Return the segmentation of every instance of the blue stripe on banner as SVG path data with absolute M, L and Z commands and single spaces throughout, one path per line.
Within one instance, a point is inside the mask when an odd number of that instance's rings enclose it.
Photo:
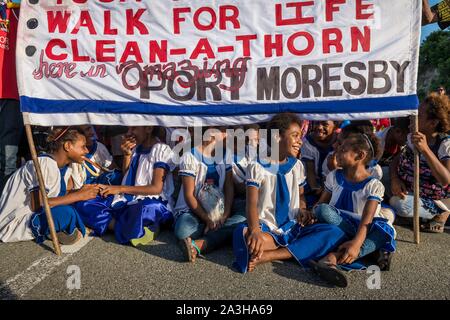
M 390 97 L 327 101 L 309 102 L 275 103 L 233 104 L 215 104 L 199 105 L 195 106 L 186 104 L 184 105 L 168 105 L 138 102 L 124 102 L 97 100 L 54 100 L 35 98 L 25 96 L 21 96 L 21 111 L 25 112 L 42 114 L 53 113 L 99 113 L 132 114 L 171 115 L 204 116 L 230 116 L 264 114 L 272 114 L 282 112 L 325 114 L 378 112 L 387 112 L 417 109 L 419 102 L 416 95 L 410 95 L 408 96 Z

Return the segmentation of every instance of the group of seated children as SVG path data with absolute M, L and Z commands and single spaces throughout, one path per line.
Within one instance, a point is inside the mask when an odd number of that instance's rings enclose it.
M 289 113 L 278 114 L 262 127 L 268 130 L 266 140 L 259 135 L 260 126 L 255 124 L 239 127 L 206 127 L 200 132 L 208 138 L 199 140 L 183 137 L 181 154 L 169 145 L 169 133 L 165 140 L 154 127 L 130 127 L 122 142 L 123 162 L 119 170 L 107 148 L 97 140 L 93 126 L 53 128 L 47 138 L 46 152 L 38 157 L 58 238 L 62 244 L 74 244 L 88 232 L 100 236 L 111 230 L 120 244 L 145 245 L 152 241 L 161 227 L 172 228 L 187 261 L 191 261 L 228 243 L 232 243 L 235 257 L 234 266 L 240 272 L 250 272 L 263 263 L 294 258 L 301 266 L 310 267 L 324 279 L 335 285 L 345 287 L 347 282 L 344 270 L 361 268 L 373 261 L 386 271 L 396 247 L 396 232 L 393 226 L 395 215 L 411 219 L 413 204 L 413 164 L 414 150 L 420 151 L 420 215 L 425 221 L 421 227 L 425 231 L 442 233 L 450 211 L 450 138 L 449 98 L 431 93 L 419 106 L 419 129 L 411 135 L 407 118 L 392 119 L 390 127 L 378 132 L 370 121 L 323 121 L 308 123 Z M 0 242 L 10 242 L 34 239 L 40 243 L 51 236 L 34 167 L 31 160 L 11 176 L 0 199 Z M 246 143 L 237 147 L 227 129 L 246 131 Z

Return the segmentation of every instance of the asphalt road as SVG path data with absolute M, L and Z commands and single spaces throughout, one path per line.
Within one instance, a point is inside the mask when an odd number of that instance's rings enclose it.
M 349 287 L 343 289 L 330 287 L 315 276 L 311 271 L 303 269 L 294 262 L 276 262 L 258 267 L 255 272 L 247 274 L 236 273 L 231 267 L 233 257 L 231 248 L 224 248 L 208 255 L 206 260 L 198 259 L 195 264 L 182 262 L 182 255 L 172 234 L 164 231 L 151 245 L 139 248 L 120 245 L 114 242 L 113 237 L 94 238 L 78 251 L 57 257 L 51 252 L 50 241 L 41 246 L 31 242 L 0 244 L 0 299 L 198 299 L 315 299 L 450 299 L 450 253 L 449 249 L 450 229 L 443 234 L 422 234 L 420 245 L 412 244 L 413 232 L 405 227 L 398 227 L 398 250 L 394 256 L 393 270 L 380 273 L 380 289 L 369 289 L 366 282 L 371 275 L 362 271 L 349 273 Z M 80 278 L 74 278 L 79 272 Z M 81 289 L 76 289 L 78 283 Z

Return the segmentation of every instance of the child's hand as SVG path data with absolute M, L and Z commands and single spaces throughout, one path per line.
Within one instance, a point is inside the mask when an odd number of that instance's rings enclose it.
M 122 138 L 121 149 L 125 157 L 126 156 L 131 156 L 133 148 L 137 147 L 136 146 L 136 139 L 132 136 L 123 136 Z
M 338 166 L 336 158 L 336 153 L 334 152 L 328 157 L 327 161 L 327 165 L 329 170 L 332 171 L 338 168 Z
M 121 186 L 120 186 L 101 185 L 100 186 L 100 195 L 105 198 L 109 196 L 110 195 L 115 195 L 121 193 Z
M 315 218 L 313 214 L 310 210 L 304 209 L 303 208 L 297 216 L 297 222 L 302 226 L 304 226 L 312 224 L 315 222 Z
M 341 254 L 338 260 L 338 264 L 350 264 L 352 263 L 358 258 L 360 251 L 361 246 L 359 244 L 352 240 L 353 241 L 348 241 L 344 243 L 340 246 L 338 250 Z
M 417 132 L 411 135 L 411 141 L 419 152 L 422 153 L 429 149 L 426 136 L 422 133 L 421 132 Z
M 204 234 L 206 234 L 210 231 L 214 231 L 218 229 L 219 225 L 219 223 L 213 222 L 208 216 L 208 218 L 205 222 L 206 226 L 204 232 Z
M 99 192 L 100 188 L 98 185 L 83 185 L 83 187 L 78 191 L 77 192 L 78 198 L 79 196 L 79 201 L 85 201 L 90 200 L 96 198 Z
M 391 178 L 391 191 L 394 197 L 395 196 L 396 196 L 402 199 L 406 199 L 405 198 L 408 193 L 405 183 L 402 181 L 397 177 L 398 178 Z
M 258 258 L 262 258 L 261 257 L 263 253 L 263 249 L 262 249 L 265 239 L 264 241 L 264 236 L 262 231 L 260 229 L 253 231 L 254 232 L 249 231 L 249 235 L 247 237 L 247 247 L 248 245 L 250 255 Z

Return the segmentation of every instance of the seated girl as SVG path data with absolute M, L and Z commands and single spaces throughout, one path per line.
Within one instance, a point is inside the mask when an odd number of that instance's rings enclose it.
M 71 165 L 72 175 L 74 183 L 74 188 L 77 189 L 81 188 L 85 184 L 97 184 L 99 183 L 115 185 L 121 184 L 122 176 L 119 170 L 115 170 L 115 166 L 113 162 L 113 157 L 102 143 L 96 140 L 93 126 L 90 125 L 80 126 L 86 138 L 86 145 L 89 151 L 82 164 L 75 163 Z
M 275 260 L 283 260 L 294 258 L 303 266 L 311 258 L 322 257 L 344 240 L 345 234 L 338 227 L 327 225 L 313 225 L 306 227 L 301 227 L 312 222 L 307 211 L 303 192 L 303 188 L 306 183 L 305 171 L 301 161 L 297 159 L 302 143 L 302 122 L 295 114 L 285 113 L 275 116 L 269 123 L 267 129 L 271 130 L 269 136 L 274 136 L 276 144 L 271 143 L 271 153 L 269 158 L 260 159 L 251 163 L 247 170 L 247 217 L 248 223 L 240 225 L 235 231 L 233 241 L 235 260 L 234 266 L 241 272 L 253 271 L 257 265 Z M 278 134 L 272 130 L 280 130 Z
M 223 151 L 223 143 L 226 134 L 224 128 L 206 127 L 202 134 L 210 134 L 209 141 L 203 141 L 181 157 L 179 174 L 182 178 L 182 184 L 175 211 L 175 235 L 180 241 L 180 245 L 185 255 L 186 261 L 194 262 L 197 256 L 211 251 L 231 241 L 234 228 L 246 218 L 240 214 L 235 214 L 231 211 L 234 193 L 233 179 L 231 165 L 226 165 L 223 160 L 224 157 L 216 154 Z M 209 191 L 215 194 L 223 194 L 214 200 L 207 196 Z M 206 197 L 199 197 L 202 193 Z M 215 206 L 214 210 L 210 209 Z
M 117 241 L 122 244 L 131 243 L 132 245 L 147 244 L 153 240 L 161 224 L 169 223 L 173 220 L 172 211 L 172 205 L 173 181 L 171 173 L 173 169 L 172 161 L 172 152 L 169 146 L 160 142 L 153 134 L 153 127 L 130 127 L 128 133 L 123 139 L 122 148 L 124 154 L 123 169 L 126 173 L 120 186 L 99 185 L 102 198 L 78 204 L 79 211 L 85 224 L 93 228 L 97 235 L 102 235 L 107 229 L 114 230 Z
M 313 209 L 313 213 L 319 223 L 328 223 L 339 227 L 351 240 L 344 243 L 337 250 L 330 253 L 319 262 L 311 261 L 312 267 L 326 280 L 338 286 L 346 286 L 347 282 L 344 274 L 337 269 L 338 264 L 347 265 L 362 257 L 381 249 L 387 252 L 395 252 L 395 231 L 391 223 L 380 216 L 381 204 L 384 193 L 384 187 L 380 181 L 372 176 L 367 168 L 368 163 L 379 155 L 379 143 L 374 134 L 353 133 L 348 136 L 337 149 L 336 156 L 337 163 L 340 168 L 330 173 L 327 177 L 325 184 L 325 190 L 318 203 Z
M 391 189 L 393 196 L 390 200 L 390 204 L 396 209 L 399 216 L 413 218 L 413 187 L 414 175 L 413 164 L 414 155 L 413 151 L 415 147 L 420 153 L 420 201 L 419 216 L 429 221 L 421 226 L 424 231 L 435 233 L 442 233 L 450 212 L 450 139 L 448 133 L 450 129 L 449 106 L 449 98 L 433 93 L 427 97 L 419 107 L 419 131 L 409 137 L 407 147 L 392 162 L 390 167 L 391 181 Z
M 72 244 L 78 241 L 85 233 L 85 227 L 77 211 L 72 205 L 77 202 L 92 199 L 97 196 L 99 189 L 97 185 L 84 186 L 81 190 L 74 192 L 68 192 L 71 187 L 70 182 L 71 173 L 69 167 L 73 163 L 83 163 L 83 158 L 88 152 L 84 135 L 80 130 L 74 127 L 66 127 L 53 129 L 47 138 L 48 153 L 40 155 L 38 159 L 40 164 L 51 211 L 59 241 L 63 244 Z M 11 242 L 35 239 L 38 243 L 43 242 L 50 233 L 45 213 L 42 206 L 38 180 L 33 162 L 29 161 L 11 176 L 0 199 L 0 240 L 4 242 Z

